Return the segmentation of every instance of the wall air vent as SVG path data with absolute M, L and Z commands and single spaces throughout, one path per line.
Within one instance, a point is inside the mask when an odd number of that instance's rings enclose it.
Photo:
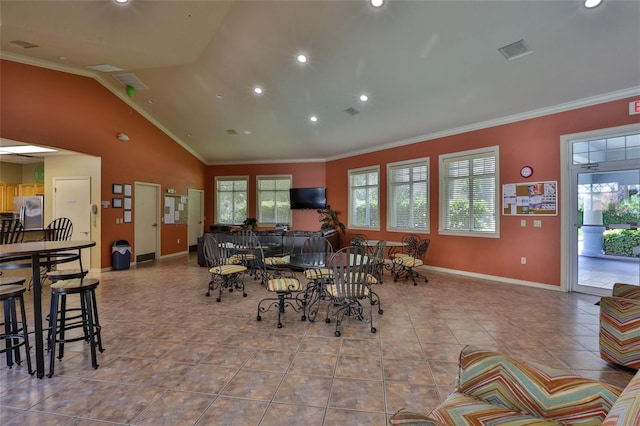
M 237 131 L 232 129 L 227 129 L 229 130 L 226 130 L 227 135 L 237 135 Z
M 89 65 L 85 67 L 100 72 L 112 72 L 123 71 L 123 69 L 119 67 L 113 65 L 107 64 L 99 64 L 95 65 Z
M 344 112 L 345 112 L 352 116 L 356 115 L 360 113 L 361 112 L 352 107 L 350 107 L 344 110 Z
M 510 61 L 521 57 L 529 54 L 533 52 L 522 39 L 518 41 L 505 46 L 498 49 L 503 56 Z
M 40 46 L 26 41 L 20 40 L 16 40 L 9 42 L 16 45 L 27 49 L 29 48 L 33 48 L 40 47 Z
M 112 76 L 126 87 L 129 86 L 133 87 L 136 90 L 144 90 L 149 88 L 133 73 L 126 74 L 116 74 Z

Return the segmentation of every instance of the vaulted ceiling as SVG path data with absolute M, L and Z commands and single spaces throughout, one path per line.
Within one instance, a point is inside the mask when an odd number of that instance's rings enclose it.
M 640 94 L 640 1 L 608 0 L 594 9 L 586 9 L 581 0 L 543 1 L 388 1 L 382 8 L 373 8 L 367 0 L 333 1 L 154 1 L 132 0 L 123 6 L 111 0 L 91 1 L 0 1 L 1 57 L 96 78 L 207 164 L 328 159 L 374 150 L 596 102 Z M 533 52 L 509 61 L 497 49 L 522 40 Z M 120 70 L 95 71 L 86 66 L 111 65 Z M 296 63 L 296 54 L 303 52 L 309 57 L 306 64 Z M 126 92 L 125 85 L 140 85 L 131 98 Z M 264 92 L 258 96 L 253 90 L 258 85 Z M 358 99 L 361 94 L 369 95 L 366 103 Z

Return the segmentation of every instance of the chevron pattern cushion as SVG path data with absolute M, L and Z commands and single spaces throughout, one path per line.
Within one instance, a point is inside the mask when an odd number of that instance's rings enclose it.
M 553 420 L 565 425 L 576 424 L 600 424 L 622 391 L 615 387 L 539 365 L 529 364 L 501 354 L 467 346 L 461 353 L 458 391 L 481 399 L 501 407 L 549 420 Z
M 617 297 L 603 297 L 600 301 L 600 326 L 599 339 L 600 355 L 603 360 L 636 369 L 640 368 L 640 300 Z
M 636 285 L 627 284 L 621 283 L 615 283 L 612 292 L 612 296 L 617 297 L 621 297 L 629 299 L 633 299 L 640 300 L 640 286 Z
M 435 425 L 439 426 L 486 425 L 496 426 L 553 425 L 597 426 L 614 414 L 625 421 L 621 422 L 605 423 L 609 426 L 640 425 L 637 420 L 640 410 L 640 372 L 626 389 L 635 386 L 625 403 L 619 407 L 617 400 L 622 391 L 616 387 L 539 365 L 526 363 L 502 354 L 468 346 L 460 354 L 458 378 L 456 391 L 427 415 L 401 410 L 390 419 L 390 423 L 396 425 Z M 635 419 L 628 423 L 626 419 Z
M 625 388 L 624 390 L 610 411 L 602 425 L 604 426 L 615 426 L 640 425 L 640 373 L 636 373 L 636 374 Z

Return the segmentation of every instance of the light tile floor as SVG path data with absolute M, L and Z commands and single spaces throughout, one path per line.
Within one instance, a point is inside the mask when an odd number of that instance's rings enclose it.
M 334 324 L 326 325 L 321 314 L 314 323 L 300 321 L 300 315 L 287 311 L 282 319 L 286 327 L 277 330 L 275 312 L 264 313 L 262 322 L 256 322 L 257 302 L 268 293 L 253 279 L 246 278 L 248 298 L 238 292 L 224 293 L 221 304 L 204 295 L 209 276 L 205 268 L 197 267 L 195 255 L 143 264 L 129 270 L 102 272 L 97 293 L 105 350 L 99 357 L 100 368 L 92 370 L 87 349 L 82 342 L 67 345 L 65 358 L 57 363 L 54 377 L 40 380 L 28 375 L 25 367 L 9 369 L 0 358 L 0 423 L 4 425 L 85 425 L 122 424 L 151 425 L 210 425 L 217 424 L 258 425 L 384 425 L 391 414 L 404 407 L 427 412 L 453 389 L 458 353 L 467 343 L 500 351 L 624 387 L 634 372 L 607 364 L 598 357 L 598 297 L 522 287 L 434 272 L 430 272 L 429 284 L 393 283 L 389 277 L 376 289 L 382 299 L 384 315 L 373 314 L 378 332 L 372 335 L 367 324 L 349 319 L 343 324 L 341 338 L 334 337 Z M 48 307 L 49 291 L 45 286 L 43 306 Z

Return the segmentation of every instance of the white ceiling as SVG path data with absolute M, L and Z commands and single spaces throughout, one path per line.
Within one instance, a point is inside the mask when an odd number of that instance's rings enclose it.
M 580 0 L 532 1 L 388 1 L 381 9 L 373 9 L 366 0 L 334 1 L 132 1 L 125 6 L 110 1 L 1 1 L 1 57 L 95 77 L 208 164 L 246 162 L 328 159 L 364 152 L 605 100 L 640 94 L 640 1 L 609 0 L 589 11 Z M 534 53 L 508 62 L 497 48 L 524 39 Z M 131 100 L 113 75 L 133 73 L 149 88 L 137 91 Z M 86 65 L 109 64 L 124 69 L 120 72 L 102 73 L 89 70 Z M 311 60 L 304 66 L 295 63 L 295 54 L 305 51 Z M 11 42 L 19 40 L 40 46 L 26 49 Z M 252 93 L 254 84 L 263 87 L 265 93 L 258 97 Z M 367 104 L 357 100 L 361 92 L 370 95 Z M 353 116 L 343 111 L 350 107 L 361 112 Z M 311 114 L 318 114 L 318 123 L 308 121 Z M 133 144 L 137 135 L 129 133 Z

